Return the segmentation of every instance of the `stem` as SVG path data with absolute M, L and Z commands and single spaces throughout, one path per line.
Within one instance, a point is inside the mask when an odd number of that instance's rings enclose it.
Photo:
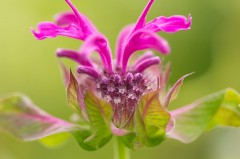
M 125 146 L 120 139 L 121 138 L 115 137 L 114 140 L 114 159 L 130 159 L 129 151 L 130 150 L 126 147 Z

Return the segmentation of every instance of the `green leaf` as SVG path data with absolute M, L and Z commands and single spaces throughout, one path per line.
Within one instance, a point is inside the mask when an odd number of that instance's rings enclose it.
M 172 111 L 171 114 L 175 120 L 175 126 L 168 134 L 169 138 L 174 138 L 183 142 L 188 143 L 193 141 L 199 137 L 203 132 L 208 131 L 217 126 L 227 126 L 240 127 L 240 97 L 239 93 L 232 89 L 227 89 L 214 94 L 213 94 L 201 99 L 194 103 L 176 110 Z
M 111 115 L 112 110 L 110 105 L 100 100 L 91 92 L 84 89 L 80 91 L 81 87 L 78 83 L 71 71 L 70 72 L 70 81 L 67 90 L 68 104 L 71 109 L 80 115 L 85 120 L 83 121 L 89 125 L 90 125 L 90 130 L 83 131 L 79 132 L 80 131 L 72 132 L 81 147 L 87 150 L 96 150 L 100 148 L 104 145 L 111 139 L 112 135 L 112 134 L 110 130 L 110 123 L 112 115 L 112 113 Z
M 86 92 L 88 93 L 84 96 L 85 104 L 85 108 L 89 119 L 89 123 L 91 127 L 91 129 L 89 132 L 85 132 L 85 136 L 83 138 L 79 138 L 79 133 L 77 132 L 73 133 L 74 136 L 78 138 L 79 145 L 84 148 L 86 148 L 89 150 L 95 150 L 100 148 L 106 144 L 111 138 L 112 134 L 110 130 L 110 124 L 111 110 L 111 106 L 104 102 L 103 102 L 90 92 Z
M 43 111 L 33 104 L 31 100 L 25 96 L 20 94 L 8 96 L 0 99 L 0 129 L 8 133 L 14 137 L 21 140 L 28 141 L 37 140 L 43 138 L 45 139 L 39 141 L 50 147 L 57 146 L 63 142 L 68 138 L 66 135 L 67 132 L 76 131 L 81 131 L 83 128 L 52 116 L 47 113 Z M 53 135 L 58 134 L 60 135 Z
M 42 138 L 43 139 L 39 139 L 39 142 L 44 146 L 48 148 L 57 148 L 61 146 L 67 142 L 71 136 L 69 133 L 59 133 L 57 134 L 52 135 Z
M 159 99 L 159 95 L 158 90 L 154 92 L 150 93 L 142 97 L 142 99 L 135 113 L 135 123 L 133 133 L 130 134 L 125 137 L 123 137 L 126 144 L 128 146 L 134 149 L 141 148 L 139 147 L 146 146 L 154 146 L 160 143 L 164 140 L 167 127 L 168 124 L 170 119 L 170 115 L 166 110 L 160 103 Z

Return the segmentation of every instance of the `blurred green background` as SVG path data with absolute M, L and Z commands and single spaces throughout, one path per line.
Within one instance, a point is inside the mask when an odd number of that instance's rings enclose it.
M 185 81 L 178 99 L 171 104 L 171 109 L 188 104 L 203 96 L 228 87 L 232 87 L 240 91 L 240 0 L 234 0 L 225 1 L 209 0 L 193 1 L 187 0 L 156 0 L 148 16 L 149 20 L 160 15 L 170 16 L 176 14 L 188 15 L 190 12 L 193 17 L 193 23 L 191 31 L 184 31 L 174 34 L 160 34 L 169 41 L 172 48 L 172 54 L 164 59 L 167 61 L 171 61 L 173 65 L 173 69 L 170 80 L 171 84 L 184 74 L 191 72 L 196 72 Z M 52 20 L 52 16 L 57 13 L 69 9 L 63 0 L 0 0 L 0 81 L 0 95 L 6 94 L 12 92 L 23 92 L 33 99 L 33 101 L 43 109 L 54 115 L 68 120 L 71 113 L 66 104 L 65 89 L 62 82 L 57 59 L 56 60 L 54 53 L 57 47 L 77 49 L 81 44 L 79 41 L 62 37 L 40 41 L 35 40 L 29 30 L 30 26 L 35 27 L 38 22 Z M 218 128 L 212 132 L 204 135 L 193 143 L 186 145 L 174 140 L 168 140 L 156 147 L 152 148 L 144 148 L 130 153 L 133 159 L 231 159 L 239 159 L 240 153 L 239 149 L 240 145 L 240 129 L 228 128 Z M 113 50 L 119 30 L 125 25 L 136 21 L 137 18 L 147 2 L 146 0 L 73 0 L 73 2 L 79 9 L 83 13 L 89 17 L 93 22 L 109 39 Z M 73 159 L 98 158 L 111 159 L 113 155 L 112 152 L 112 141 L 103 148 L 95 152 L 88 152 L 81 149 L 73 139 L 61 148 L 50 150 L 45 148 L 36 142 L 23 143 L 14 139 L 0 132 L 0 159 Z

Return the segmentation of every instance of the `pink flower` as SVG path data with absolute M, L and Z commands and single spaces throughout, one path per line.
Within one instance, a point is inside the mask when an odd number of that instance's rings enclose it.
M 161 61 L 159 57 L 154 55 L 151 51 L 148 51 L 136 60 L 132 66 L 128 66 L 129 58 L 138 51 L 152 49 L 164 55 L 169 54 L 170 50 L 168 42 L 155 33 L 161 31 L 169 33 L 174 33 L 181 30 L 189 30 L 193 19 L 189 16 L 188 18 L 179 15 L 168 17 L 160 16 L 151 21 L 146 22 L 146 17 L 148 12 L 154 1 L 155 0 L 150 0 L 136 23 L 125 27 L 119 34 L 116 52 L 116 59 L 112 59 L 112 54 L 107 40 L 104 35 L 101 34 L 89 20 L 74 7 L 70 0 L 65 0 L 72 10 L 72 12 L 65 12 L 60 14 L 55 17 L 56 23 L 48 22 L 43 22 L 37 25 L 38 31 L 31 30 L 32 32 L 37 39 L 40 40 L 47 38 L 54 38 L 57 36 L 65 36 L 85 41 L 78 51 L 63 49 L 57 49 L 57 56 L 71 59 L 79 64 L 77 71 L 80 74 L 87 74 L 88 78 L 87 79 L 89 84 L 87 87 L 84 80 L 78 80 L 79 85 L 81 86 L 83 90 L 90 90 L 100 98 L 106 102 L 111 104 L 114 114 L 112 119 L 113 125 L 119 128 L 125 128 L 132 124 L 131 123 L 136 107 L 143 96 L 162 87 L 166 80 L 160 85 L 159 80 L 160 76 L 162 76 L 159 69 L 156 75 L 147 74 L 145 70 L 154 65 L 159 65 Z M 90 58 L 90 54 L 96 51 L 99 55 L 102 63 L 96 62 Z
M 6 97 L 0 98 L 0 129 L 5 131 L 17 138 L 26 141 L 38 140 L 44 138 L 41 142 L 48 146 L 56 146 L 62 143 L 69 138 L 69 133 L 73 135 L 81 147 L 87 150 L 95 150 L 100 148 L 108 142 L 113 135 L 118 136 L 118 140 L 119 144 L 123 143 L 128 147 L 134 149 L 144 146 L 153 146 L 157 145 L 167 138 L 173 138 L 188 144 L 198 138 L 202 133 L 218 126 L 229 126 L 240 127 L 240 112 L 239 108 L 240 102 L 240 94 L 233 89 L 226 89 L 215 94 L 210 95 L 184 107 L 171 111 L 167 110 L 170 102 L 175 99 L 184 80 L 189 74 L 182 77 L 168 90 L 166 86 L 170 71 L 170 65 L 164 68 L 159 57 L 153 54 L 152 49 L 164 55 L 169 54 L 170 50 L 168 42 L 155 33 L 160 31 L 172 33 L 182 30 L 186 30 L 190 29 L 191 23 L 191 17 L 176 16 L 166 17 L 160 16 L 149 22 L 146 22 L 146 16 L 154 0 L 150 0 L 137 22 L 124 28 L 119 35 L 116 51 L 116 59 L 112 60 L 112 54 L 107 40 L 102 34 L 97 31 L 92 23 L 73 6 L 70 0 L 66 0 L 67 4 L 71 7 L 72 12 L 68 12 L 62 13 L 55 17 L 57 23 L 47 22 L 43 22 L 38 25 L 38 31 L 31 30 L 35 37 L 40 40 L 47 38 L 53 38 L 60 35 L 85 41 L 79 50 L 57 49 L 57 56 L 68 58 L 78 63 L 77 73 L 75 75 L 62 64 L 65 77 L 65 82 L 67 86 L 67 97 L 68 105 L 74 112 L 80 120 L 75 120 L 72 122 L 65 121 L 49 114 L 40 109 L 28 98 L 24 95 L 20 94 L 11 95 Z M 142 50 L 148 50 L 130 65 L 128 65 L 130 57 L 136 52 Z M 96 60 L 89 55 L 94 52 L 98 52 L 101 60 Z

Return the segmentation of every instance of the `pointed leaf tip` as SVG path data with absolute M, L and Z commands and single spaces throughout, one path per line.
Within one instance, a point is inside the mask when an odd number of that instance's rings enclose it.
M 180 88 L 182 85 L 185 78 L 193 74 L 194 72 L 187 74 L 181 77 L 173 86 L 169 91 L 165 98 L 163 102 L 164 107 L 167 108 L 170 102 L 170 101 L 174 100 L 177 96 L 179 92 Z

